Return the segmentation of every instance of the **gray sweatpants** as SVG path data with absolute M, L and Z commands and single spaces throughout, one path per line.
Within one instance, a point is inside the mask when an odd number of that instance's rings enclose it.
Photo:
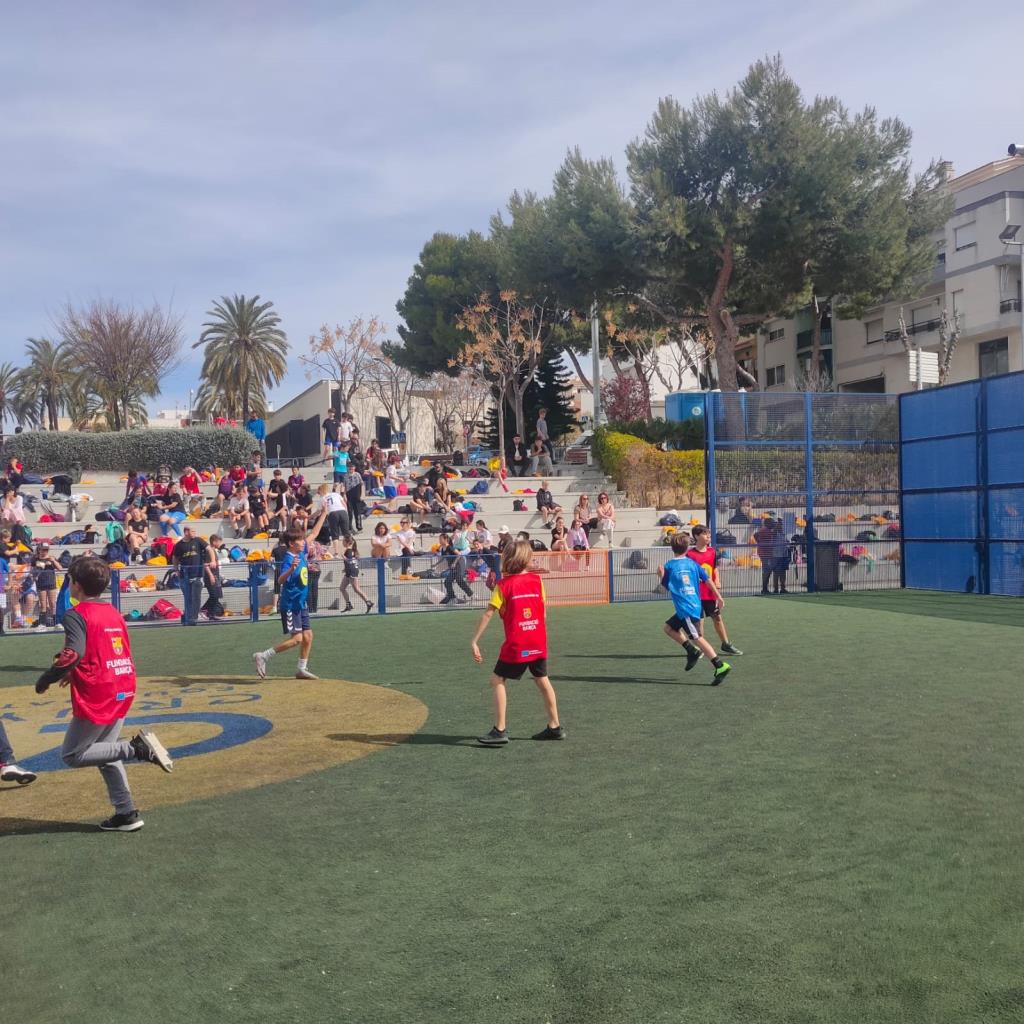
M 111 803 L 117 813 L 128 813 L 134 809 L 134 804 L 128 784 L 124 762 L 138 760 L 128 740 L 119 740 L 123 719 L 107 724 L 95 724 L 87 720 L 73 717 L 63 742 L 61 755 L 64 763 L 71 768 L 98 767 L 106 785 Z

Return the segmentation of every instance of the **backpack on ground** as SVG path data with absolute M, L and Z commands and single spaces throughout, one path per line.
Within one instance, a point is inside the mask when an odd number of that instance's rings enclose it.
M 484 480 L 479 480 L 473 487 L 469 493 L 476 495 L 488 494 L 488 483 Z
M 241 547 L 237 545 L 233 545 L 229 551 L 229 558 L 231 562 L 240 562 L 246 560 L 246 551 Z
M 649 569 L 649 560 L 638 550 L 633 550 L 625 562 L 625 567 L 630 569 L 639 570 L 645 570 Z
M 536 552 L 547 551 L 548 547 L 539 540 L 535 539 L 531 539 L 529 543 L 530 543 L 532 550 Z
M 174 541 L 169 536 L 162 536 L 153 540 L 151 545 L 156 553 L 162 555 L 168 559 L 172 557 L 174 545 Z
M 68 569 L 72 563 L 73 557 L 69 550 L 64 550 L 57 560 L 59 565 L 64 569 Z
M 682 521 L 678 515 L 673 512 L 669 512 L 660 517 L 657 521 L 657 526 L 667 526 L 678 527 L 682 525 Z
M 118 562 L 127 564 L 130 560 L 130 553 L 123 541 L 115 541 L 107 544 L 105 547 L 101 557 L 109 564 Z
M 74 544 L 82 544 L 86 542 L 86 536 L 85 531 L 79 530 L 75 530 L 64 535 L 60 543 L 67 545 Z
M 180 573 L 175 567 L 167 570 L 162 578 L 157 584 L 156 590 L 178 589 L 180 586 Z
M 152 620 L 175 620 L 182 618 L 182 613 L 180 609 L 165 598 L 161 598 L 154 603 L 148 612 L 146 617 Z
M 736 545 L 738 542 L 736 536 L 728 529 L 716 531 L 715 541 L 716 545 Z
M 112 543 L 118 541 L 123 540 L 125 535 L 123 527 L 118 522 L 110 521 L 105 524 L 105 535 L 108 543 Z
M 877 533 L 872 530 L 866 530 L 858 533 L 855 538 L 856 541 L 861 542 L 873 541 L 878 539 Z
M 525 501 L 521 499 L 513 499 L 513 511 L 518 512 L 522 512 L 527 510 Z

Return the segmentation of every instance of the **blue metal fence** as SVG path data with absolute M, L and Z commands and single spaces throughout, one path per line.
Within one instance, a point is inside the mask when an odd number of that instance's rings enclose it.
M 901 396 L 901 456 L 905 583 L 906 587 L 1024 597 L 1024 373 L 1016 373 Z

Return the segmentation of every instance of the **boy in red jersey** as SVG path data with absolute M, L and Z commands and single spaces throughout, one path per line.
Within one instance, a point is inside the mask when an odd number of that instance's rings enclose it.
M 483 614 L 470 646 L 476 663 L 483 662 L 478 643 L 496 610 L 504 624 L 505 636 L 491 681 L 495 712 L 495 725 L 489 733 L 477 740 L 483 746 L 504 746 L 509 740 L 506 724 L 507 679 L 519 680 L 528 667 L 544 701 L 548 718 L 547 727 L 532 737 L 537 740 L 563 740 L 566 734 L 559 722 L 556 695 L 547 674 L 547 646 L 544 590 L 539 575 L 527 571 L 533 559 L 533 551 L 529 542 L 520 540 L 506 547 L 502 554 L 501 567 L 502 577 L 495 587 L 488 607 Z
M 168 774 L 173 766 L 167 751 L 152 733 L 144 729 L 129 741 L 118 738 L 136 692 L 136 676 L 124 617 L 108 603 L 96 600 L 109 586 L 110 570 L 106 563 L 94 556 L 83 556 L 73 561 L 69 569 L 71 598 L 76 603 L 64 616 L 65 643 L 50 667 L 39 678 L 34 688 L 42 695 L 53 683 L 71 687 L 72 717 L 62 747 L 61 758 L 69 768 L 98 767 L 106 784 L 115 814 L 100 824 L 101 830 L 135 831 L 144 826 L 128 786 L 124 762 L 137 761 L 156 763 Z
M 702 610 L 701 636 L 703 636 L 703 617 L 710 617 L 721 642 L 720 648 L 723 653 L 742 656 L 743 652 L 730 643 L 720 608 L 711 590 L 703 580 L 700 584 L 700 595 Z M 707 526 L 699 525 L 692 529 L 693 546 L 686 552 L 686 556 L 706 568 L 712 580 L 717 583 L 717 556 L 714 548 L 710 546 L 710 531 Z

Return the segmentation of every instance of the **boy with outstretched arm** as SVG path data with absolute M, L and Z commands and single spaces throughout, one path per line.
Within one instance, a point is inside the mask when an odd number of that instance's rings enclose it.
M 65 645 L 35 684 L 36 693 L 43 694 L 53 683 L 71 687 L 72 717 L 60 751 L 64 764 L 71 768 L 98 767 L 106 785 L 115 814 L 100 824 L 102 830 L 132 832 L 142 828 L 144 823 L 135 805 L 128 785 L 124 764 L 135 761 L 154 763 L 169 774 L 174 766 L 166 749 L 150 730 L 141 730 L 130 740 L 119 739 L 123 723 L 136 693 L 136 675 L 126 625 L 120 613 L 108 603 L 97 599 L 110 585 L 110 569 L 104 561 L 94 555 L 75 558 L 68 570 L 71 600 L 77 603 L 64 614 Z
M 704 635 L 703 625 L 705 617 L 710 618 L 721 642 L 721 652 L 730 655 L 742 655 L 743 651 L 730 643 L 720 606 L 707 583 L 702 581 L 699 588 L 702 610 L 701 635 Z M 697 525 L 692 530 L 692 545 L 686 553 L 688 558 L 707 568 L 713 582 L 716 578 L 717 553 L 710 543 L 710 531 L 707 526 Z
M 300 648 L 295 678 L 311 680 L 319 678 L 308 670 L 308 661 L 313 641 L 313 635 L 308 608 L 309 578 L 307 533 L 293 524 L 281 537 L 288 548 L 280 564 L 275 569 L 280 587 L 278 606 L 286 639 L 275 646 L 252 654 L 258 676 L 262 679 L 266 678 L 267 661 L 275 655 L 296 646 Z M 326 503 L 308 535 L 316 537 L 327 517 L 328 509 Z
M 547 727 L 532 737 L 536 740 L 563 740 L 566 734 L 559 721 L 556 696 L 547 673 L 547 646 L 544 590 L 539 575 L 527 571 L 533 559 L 533 551 L 528 541 L 519 540 L 503 549 L 501 565 L 502 579 L 495 585 L 489 605 L 483 614 L 470 647 L 476 663 L 482 663 L 482 656 L 478 643 L 496 610 L 504 625 L 505 637 L 491 679 L 495 716 L 492 730 L 477 740 L 482 746 L 504 746 L 509 740 L 506 724 L 507 679 L 519 680 L 528 668 L 540 692 L 547 712 Z
M 703 656 L 709 658 L 715 670 L 711 685 L 720 685 L 732 667 L 720 658 L 701 633 L 700 622 L 702 609 L 699 588 L 701 581 L 706 583 L 716 603 L 716 607 L 720 610 L 724 600 L 706 568 L 686 556 L 688 541 L 684 534 L 675 534 L 670 544 L 674 555 L 664 566 L 661 585 L 667 589 L 673 600 L 675 613 L 665 624 L 664 631 L 672 639 L 685 648 L 687 655 L 685 670 L 690 671 Z

